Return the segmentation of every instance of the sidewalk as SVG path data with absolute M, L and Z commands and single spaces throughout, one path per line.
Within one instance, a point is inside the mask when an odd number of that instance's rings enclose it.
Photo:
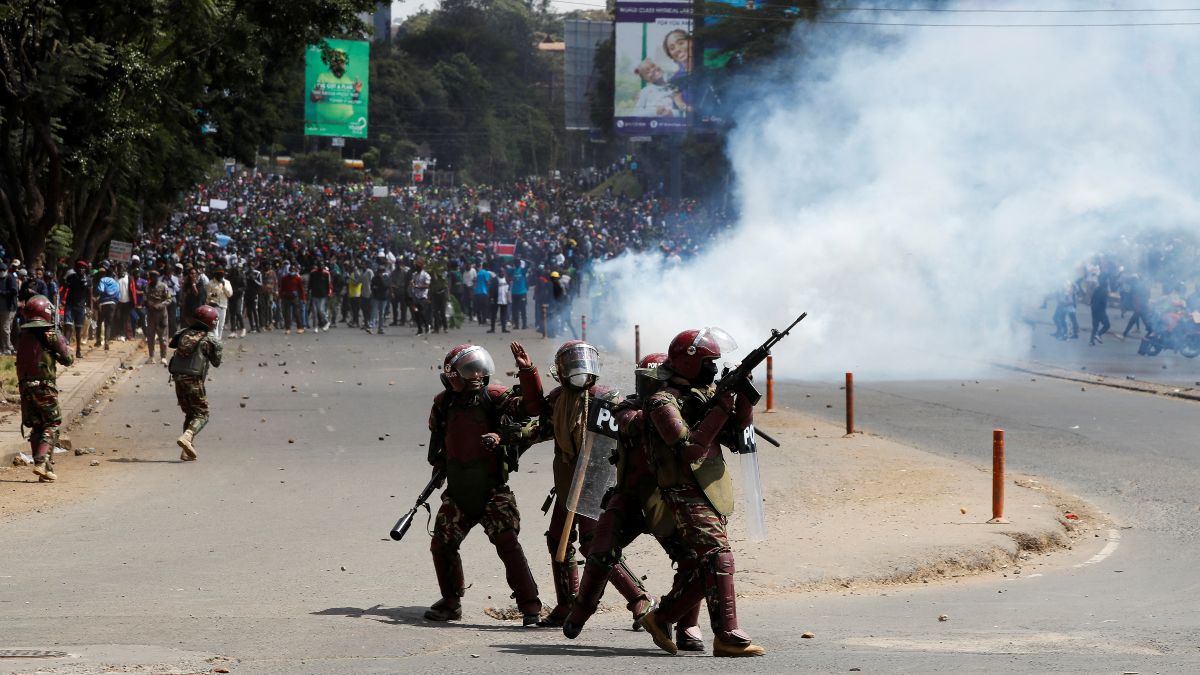
M 132 367 L 135 362 L 140 363 L 146 358 L 142 340 L 122 341 L 113 342 L 109 351 L 83 346 L 83 357 L 67 368 L 59 367 L 57 380 L 63 423 L 61 434 L 62 438 L 70 438 L 70 431 L 84 419 L 98 407 L 97 396 L 113 377 L 120 374 L 122 366 Z M 19 451 L 29 455 L 29 446 L 22 431 L 19 407 L 13 413 L 0 417 L 0 459 L 3 467 L 10 468 L 5 478 L 12 478 L 13 460 Z M 58 455 L 57 460 L 66 455 Z
M 1010 475 L 1007 480 L 1005 514 L 1011 525 L 986 524 L 991 517 L 991 468 L 944 458 L 881 437 L 860 433 L 846 438 L 842 427 L 794 411 L 782 410 L 775 414 L 756 414 L 756 424 L 782 442 L 781 448 L 758 443 L 768 538 L 761 542 L 747 540 L 738 457 L 728 457 L 738 500 L 728 528 L 737 561 L 739 595 L 752 597 L 813 590 L 848 592 L 863 588 L 925 582 L 986 573 L 1027 575 L 1037 564 L 1063 564 L 1044 556 L 1070 546 L 1081 537 L 1101 543 L 1109 521 L 1078 497 L 1062 494 L 1035 477 Z M 661 550 L 638 541 L 629 553 L 632 567 L 659 580 L 670 579 Z
M 986 524 L 991 517 L 991 468 L 942 457 L 865 432 L 845 437 L 843 427 L 786 409 L 774 414 L 756 414 L 756 424 L 780 440 L 781 449 L 759 442 L 759 453 L 769 537 L 764 543 L 745 540 L 745 516 L 736 512 L 729 527 L 739 566 L 739 593 L 750 595 L 814 589 L 840 590 L 864 586 L 915 583 L 993 571 L 1005 574 L 1036 562 L 1036 556 L 1070 546 L 1076 538 L 1108 527 L 1106 518 L 1076 496 L 1061 493 L 1037 478 L 1010 474 L 1006 482 L 1005 515 L 1011 524 Z M 736 486 L 741 476 L 736 458 L 731 460 Z

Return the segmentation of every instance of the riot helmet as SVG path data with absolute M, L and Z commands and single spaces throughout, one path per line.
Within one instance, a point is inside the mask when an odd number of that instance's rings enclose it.
M 201 327 L 207 330 L 215 330 L 218 320 L 218 309 L 210 305 L 202 305 L 195 310 L 193 324 L 196 327 Z
M 601 363 L 598 351 L 594 346 L 579 340 L 572 340 L 563 344 L 555 354 L 554 363 L 551 373 L 555 380 L 562 384 L 578 390 L 586 390 L 596 383 L 601 373 Z
M 441 379 L 446 387 L 456 392 L 481 389 L 489 383 L 490 377 L 495 371 L 494 361 L 485 348 L 477 345 L 460 345 L 451 350 L 445 357 Z
M 21 313 L 23 319 L 22 328 L 33 328 L 50 327 L 54 325 L 54 306 L 48 298 L 42 295 L 35 295 L 25 302 L 22 308 Z
M 635 371 L 635 390 L 638 397 L 643 399 L 648 397 L 658 390 L 664 378 L 664 372 L 658 368 L 667 360 L 667 353 L 654 353 L 646 356 L 639 362 Z
M 724 330 L 714 327 L 707 327 L 699 330 L 693 329 L 681 332 L 672 341 L 668 350 L 668 357 L 664 365 L 677 375 L 695 384 L 706 386 L 714 381 L 717 371 L 716 362 L 723 354 L 737 349 L 736 341 Z

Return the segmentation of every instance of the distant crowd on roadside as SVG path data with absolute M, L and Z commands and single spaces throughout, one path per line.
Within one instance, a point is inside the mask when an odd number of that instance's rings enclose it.
M 658 251 L 667 265 L 694 255 L 729 225 L 724 213 L 688 200 L 674 204 L 654 191 L 636 199 L 593 189 L 605 178 L 626 169 L 620 164 L 553 178 L 531 178 L 497 186 L 394 188 L 367 184 L 315 185 L 276 176 L 238 172 L 201 186 L 184 197 L 168 223 L 107 256 L 26 270 L 18 259 L 7 263 L 0 279 L 0 350 L 11 353 L 14 318 L 23 298 L 40 293 L 55 300 L 59 320 L 78 351 L 84 342 L 105 348 L 113 341 L 169 336 L 187 323 L 197 307 L 208 304 L 219 309 L 218 336 L 230 339 L 261 331 L 318 332 L 341 326 L 381 333 L 404 326 L 420 334 L 446 332 L 472 320 L 497 332 L 534 329 L 552 336 L 576 334 L 580 311 L 594 324 L 607 314 L 605 278 L 594 271 L 594 263 L 630 252 Z

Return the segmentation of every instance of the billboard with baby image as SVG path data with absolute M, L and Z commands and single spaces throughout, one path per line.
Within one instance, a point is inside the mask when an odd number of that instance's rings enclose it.
M 617 133 L 628 135 L 649 135 L 686 132 L 691 107 L 688 84 L 692 71 L 692 2 L 675 0 L 654 2 L 618 2 L 616 7 L 614 101 L 614 127 Z

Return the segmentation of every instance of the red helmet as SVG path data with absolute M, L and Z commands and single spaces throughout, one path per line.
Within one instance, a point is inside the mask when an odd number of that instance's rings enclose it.
M 35 295 L 25 302 L 21 312 L 23 320 L 22 326 L 32 328 L 54 326 L 54 308 L 50 300 L 42 295 Z
M 209 330 L 215 329 L 218 321 L 218 313 L 216 308 L 210 305 L 202 305 L 195 310 L 194 315 L 194 322 L 203 326 Z
M 667 359 L 663 364 L 674 373 L 689 380 L 696 378 L 700 373 L 704 360 L 720 358 L 723 352 L 736 350 L 736 342 L 722 328 L 708 328 L 687 330 L 680 333 L 673 339 L 669 347 Z
M 657 368 L 667 360 L 667 353 L 653 353 L 645 356 L 638 364 L 635 373 L 635 389 L 638 396 L 644 399 L 658 389 L 662 374 Z
M 556 381 L 573 386 L 578 389 L 586 389 L 595 383 L 601 372 L 601 364 L 598 350 L 593 346 L 581 340 L 572 340 L 564 343 L 557 351 L 555 355 L 552 375 Z
M 654 353 L 646 355 L 637 365 L 637 368 L 642 369 L 654 369 L 666 362 L 668 355 L 665 353 Z
M 488 384 L 490 377 L 495 371 L 494 360 L 483 346 L 464 344 L 454 348 L 445 356 L 441 378 L 445 387 L 453 389 L 452 380 L 471 380 L 482 375 L 484 387 Z

